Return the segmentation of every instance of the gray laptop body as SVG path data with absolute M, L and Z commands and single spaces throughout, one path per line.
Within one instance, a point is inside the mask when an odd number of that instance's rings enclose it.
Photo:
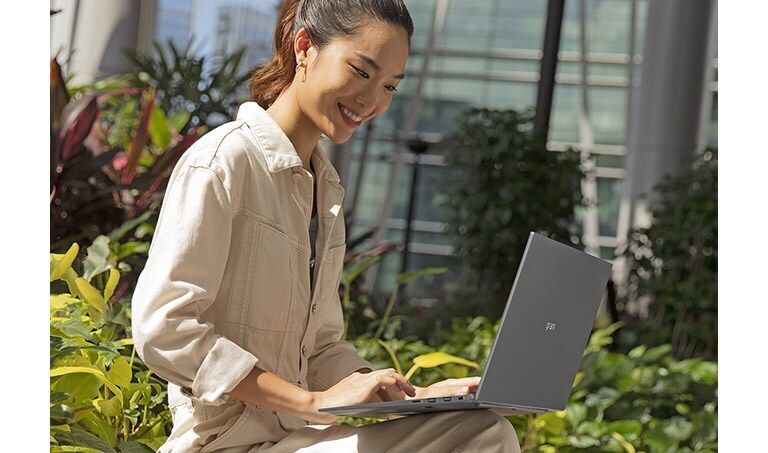
M 477 391 L 475 395 L 436 397 L 325 408 L 319 411 L 340 415 L 387 418 L 394 416 L 453 410 L 492 409 L 501 414 L 536 413 L 560 410 L 565 408 L 612 267 L 610 263 L 566 245 L 532 232 L 529 238 Z

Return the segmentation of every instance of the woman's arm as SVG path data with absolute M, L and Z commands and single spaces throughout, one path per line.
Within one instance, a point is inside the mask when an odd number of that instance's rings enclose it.
M 320 408 L 352 405 L 375 401 L 374 396 L 382 389 L 396 390 L 412 396 L 415 395 L 415 390 L 406 379 L 392 368 L 364 373 L 355 372 L 327 390 L 318 392 L 312 392 L 301 388 L 286 381 L 274 374 L 255 367 L 251 371 L 228 395 L 250 403 L 279 412 L 290 414 L 311 422 L 320 423 L 333 423 L 340 417 L 330 414 L 319 412 Z

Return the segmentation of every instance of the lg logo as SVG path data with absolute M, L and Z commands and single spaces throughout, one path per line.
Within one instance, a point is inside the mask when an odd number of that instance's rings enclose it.
M 545 332 L 548 331 L 554 331 L 556 327 L 556 324 L 551 322 L 547 322 L 545 328 Z

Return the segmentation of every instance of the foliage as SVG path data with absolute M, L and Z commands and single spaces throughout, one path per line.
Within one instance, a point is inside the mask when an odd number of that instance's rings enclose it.
M 50 433 L 51 451 L 139 452 L 156 450 L 166 440 L 171 414 L 167 411 L 165 383 L 154 376 L 135 354 L 130 336 L 129 308 L 120 295 L 118 256 L 131 252 L 101 235 L 88 249 L 85 257 L 78 259 L 79 247 L 75 242 L 65 254 L 50 254 L 51 282 L 50 313 Z
M 97 236 L 113 231 L 128 220 L 140 218 L 146 213 L 158 209 L 170 173 L 178 159 L 198 137 L 197 129 L 183 135 L 177 132 L 186 120 L 183 113 L 168 118 L 164 111 L 155 105 L 155 92 L 151 90 L 131 88 L 109 91 L 76 92 L 71 98 L 64 83 L 58 63 L 54 58 L 51 63 L 51 150 L 50 209 L 51 247 L 53 251 L 63 251 L 70 243 L 79 241 L 92 242 Z
M 613 341 L 611 335 L 622 324 L 618 323 L 606 329 L 595 331 L 591 337 L 565 411 L 540 414 L 508 417 L 518 432 L 523 451 L 562 452 L 584 451 L 607 452 L 664 452 L 717 451 L 717 364 L 699 359 L 677 360 L 670 355 L 671 345 L 662 345 L 652 348 L 638 346 L 626 354 L 609 352 L 605 347 Z
M 650 202 L 652 225 L 646 228 L 636 228 L 629 234 L 627 247 L 623 254 L 627 260 L 629 272 L 627 294 L 623 301 L 624 317 L 640 337 L 629 341 L 652 345 L 670 343 L 676 356 L 680 358 L 695 357 L 715 359 L 717 352 L 717 150 L 707 150 L 698 156 L 691 171 L 679 176 L 665 178 L 656 188 Z M 631 311 L 631 301 L 648 303 L 648 316 L 637 315 Z
M 163 109 L 171 115 L 183 112 L 189 115 L 188 128 L 196 128 L 204 125 L 211 129 L 226 121 L 231 121 L 239 103 L 236 92 L 248 78 L 248 74 L 241 74 L 240 65 L 247 47 L 241 47 L 231 54 L 224 54 L 217 63 L 210 65 L 205 56 L 197 56 L 191 39 L 184 49 L 178 49 L 170 39 L 165 47 L 154 41 L 154 51 L 147 54 L 128 49 L 126 54 L 135 67 L 134 73 L 126 74 L 132 86 L 153 87 L 158 94 L 158 99 Z
M 579 154 L 572 150 L 564 152 L 549 152 L 543 141 L 533 135 L 533 116 L 531 112 L 519 113 L 513 110 L 470 109 L 457 118 L 457 130 L 449 140 L 445 156 L 447 163 L 454 166 L 458 172 L 446 187 L 446 208 L 449 214 L 450 231 L 455 237 L 456 248 L 463 265 L 463 275 L 456 279 L 455 287 L 446 289 L 456 297 L 449 305 L 463 304 L 477 314 L 478 305 L 481 313 L 493 318 L 499 317 L 511 285 L 508 275 L 515 275 L 529 232 L 534 231 L 575 245 L 579 245 L 579 229 L 574 212 L 582 203 L 580 184 L 583 176 Z

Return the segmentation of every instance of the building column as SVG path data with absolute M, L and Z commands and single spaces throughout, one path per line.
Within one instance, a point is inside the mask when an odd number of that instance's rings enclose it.
M 650 0 L 648 10 L 641 75 L 634 106 L 630 106 L 631 121 L 628 133 L 627 177 L 625 181 L 624 211 L 624 234 L 633 226 L 648 225 L 648 196 L 656 184 L 667 174 L 681 174 L 687 170 L 695 152 L 701 149 L 700 119 L 703 95 L 708 83 L 709 48 L 711 27 L 717 23 L 712 20 L 715 0 Z
M 84 85 L 108 76 L 130 71 L 133 67 L 123 53 L 124 48 L 137 49 L 141 36 L 142 0 L 77 0 L 59 2 L 62 6 L 62 13 L 73 22 L 63 25 L 72 31 L 70 41 L 65 46 L 68 56 L 67 74 L 74 74 L 72 85 Z
M 707 88 L 711 55 L 711 35 L 716 31 L 716 0 L 649 0 L 640 78 L 632 81 L 633 91 L 627 141 L 626 175 L 619 214 L 617 239 L 620 247 L 624 245 L 628 233 L 632 228 L 650 226 L 649 206 L 653 188 L 664 176 L 681 174 L 690 169 L 691 160 L 707 143 L 699 143 L 706 134 L 700 134 L 704 94 Z M 614 268 L 618 281 L 623 282 L 626 272 L 622 261 Z

